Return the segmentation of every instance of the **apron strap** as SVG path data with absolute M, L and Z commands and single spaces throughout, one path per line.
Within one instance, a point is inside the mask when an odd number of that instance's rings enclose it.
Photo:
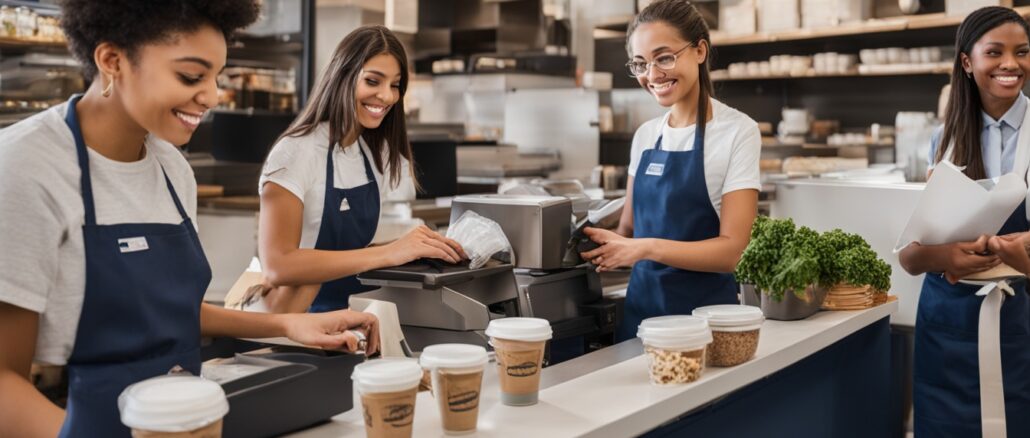
M 158 162 L 160 167 L 168 189 L 170 193 L 174 203 L 183 221 L 188 221 L 190 219 L 181 202 L 174 187 L 167 174 L 163 166 Z
M 663 137 L 662 132 L 667 124 L 669 116 L 671 112 L 670 110 L 661 120 L 658 130 L 658 136 L 653 149 L 660 151 L 662 150 L 662 141 Z M 695 126 L 695 132 L 694 137 L 693 150 L 699 150 L 703 152 L 704 148 L 704 141 L 702 131 L 699 126 Z
M 80 169 L 80 189 L 83 200 L 84 208 L 85 225 L 96 225 L 96 220 L 95 207 L 91 182 L 87 149 L 83 137 L 77 115 L 76 105 L 83 95 L 79 94 L 72 97 L 68 102 L 66 110 L 65 121 L 71 132 L 74 140 L 76 149 L 78 162 Z
M 978 349 L 980 404 L 982 428 L 983 437 L 1006 438 L 1006 420 L 1004 390 L 1001 359 L 1000 328 L 1000 313 L 1004 298 L 1004 291 L 1009 294 L 1013 293 L 1007 282 L 1003 280 L 996 283 L 990 283 L 982 287 L 976 294 L 980 296 L 986 295 L 981 305 L 978 326 Z
M 96 225 L 96 211 L 91 180 L 88 153 L 77 116 L 76 105 L 83 95 L 75 95 L 69 100 L 66 112 L 65 121 L 71 132 L 75 143 L 78 163 L 80 168 L 80 188 L 84 206 L 84 213 L 85 225 L 90 226 Z M 158 162 L 167 186 L 177 210 L 184 221 L 190 220 L 163 166 Z
M 326 175 L 326 190 L 334 189 L 334 173 L 333 154 L 335 146 L 333 145 L 329 145 L 327 156 Z M 371 183 L 376 183 L 375 176 L 369 160 L 361 146 L 362 142 L 360 136 L 356 146 L 362 157 L 366 176 L 370 184 Z

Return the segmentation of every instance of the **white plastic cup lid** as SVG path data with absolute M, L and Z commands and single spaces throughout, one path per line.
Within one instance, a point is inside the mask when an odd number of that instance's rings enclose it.
M 419 361 L 421 366 L 428 369 L 445 368 L 466 368 L 483 367 L 488 361 L 488 356 L 485 348 L 477 345 L 451 343 L 453 344 L 440 344 L 428 346 L 424 349 L 420 356 Z
M 698 316 L 706 319 L 711 327 L 737 327 L 761 325 L 764 320 L 764 316 L 760 308 L 753 306 L 727 304 L 725 305 L 715 305 L 696 308 L 693 312 L 693 316 Z
M 202 428 L 222 419 L 229 410 L 229 405 L 222 387 L 217 383 L 194 376 L 161 376 L 139 382 L 126 388 L 117 399 L 123 425 L 134 429 L 158 432 L 187 432 Z
M 489 337 L 515 341 L 532 342 L 545 341 L 551 339 L 552 335 L 552 330 L 550 324 L 547 320 L 538 318 L 514 317 L 510 318 L 497 319 L 490 321 L 485 333 Z
M 644 319 L 638 327 L 638 336 L 646 344 L 662 348 L 697 348 L 705 346 L 712 341 L 712 335 L 706 320 L 700 317 L 684 315 L 672 315 Z
M 367 361 L 356 366 L 352 374 L 352 379 L 361 393 L 383 393 L 405 391 L 417 386 L 423 376 L 423 370 L 415 359 L 380 359 Z

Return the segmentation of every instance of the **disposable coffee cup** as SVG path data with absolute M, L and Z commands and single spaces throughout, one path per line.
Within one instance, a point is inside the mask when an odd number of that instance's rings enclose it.
M 536 318 L 505 318 L 491 321 L 485 332 L 490 338 L 490 344 L 496 352 L 496 359 L 501 389 L 501 400 L 503 404 L 511 406 L 525 406 L 537 404 L 542 361 L 547 341 L 552 338 L 552 331 L 548 321 Z
M 423 374 L 421 368 L 414 359 L 380 359 L 365 362 L 356 366 L 351 377 L 360 396 L 364 416 L 367 438 L 400 438 L 411 437 L 417 390 Z
M 119 397 L 118 402 L 122 423 L 132 430 L 132 436 L 136 438 L 220 438 L 222 434 L 222 420 L 229 410 L 229 405 L 222 387 L 217 383 L 194 376 L 161 376 L 142 381 L 127 387 Z
M 420 365 L 431 372 L 433 393 L 438 403 L 444 431 L 447 435 L 461 435 L 476 432 L 483 373 L 488 359 L 486 349 L 480 346 L 465 344 L 439 344 L 426 347 L 420 357 Z

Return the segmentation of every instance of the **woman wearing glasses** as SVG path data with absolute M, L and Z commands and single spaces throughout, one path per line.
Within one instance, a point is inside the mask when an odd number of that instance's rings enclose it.
M 641 319 L 668 314 L 688 314 L 698 306 L 737 302 L 737 287 L 732 274 L 747 243 L 758 208 L 760 136 L 756 121 L 712 98 L 712 84 L 707 63 L 710 51 L 709 31 L 700 13 L 686 0 L 658 0 L 640 12 L 628 29 L 627 51 L 631 59 L 627 65 L 631 74 L 669 112 L 642 125 L 633 138 L 626 207 L 616 232 L 589 228 L 586 233 L 601 247 L 582 254 L 602 271 L 633 266 L 632 274 L 626 299 L 624 318 L 617 332 L 617 341 L 632 338 Z

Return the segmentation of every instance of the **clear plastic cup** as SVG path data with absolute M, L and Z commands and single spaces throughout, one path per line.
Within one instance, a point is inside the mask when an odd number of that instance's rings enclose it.
M 537 404 L 540 379 L 540 371 L 547 341 L 552 338 L 552 331 L 548 320 L 536 318 L 505 318 L 491 321 L 485 332 L 490 338 L 490 344 L 496 352 L 496 359 L 501 389 L 501 400 L 503 404 L 511 406 L 525 406 Z
M 708 322 L 714 340 L 707 348 L 707 364 L 711 366 L 723 367 L 734 366 L 749 361 L 756 353 L 759 340 L 760 329 L 764 321 L 764 316 L 761 309 L 753 306 L 735 305 L 716 305 L 697 308 L 693 311 L 693 315 L 705 318 Z
M 417 390 L 422 377 L 422 370 L 415 359 L 380 359 L 362 363 L 355 367 L 352 377 L 361 400 L 366 426 L 366 436 L 372 438 L 402 438 L 411 437 Z
M 457 435 L 475 433 L 477 426 L 481 386 L 484 369 L 488 359 L 486 349 L 480 346 L 465 344 L 439 344 L 426 347 L 420 357 L 420 365 L 431 372 L 433 395 L 437 399 L 444 431 L 449 435 Z
M 222 420 L 229 410 L 229 405 L 222 387 L 217 383 L 196 376 L 174 375 L 156 377 L 130 385 L 119 395 L 118 404 L 122 423 L 132 430 L 132 436 L 138 438 L 163 437 L 161 438 L 187 437 L 220 438 L 222 434 Z
M 650 380 L 653 384 L 660 385 L 690 383 L 700 378 L 705 368 L 706 347 L 713 339 L 707 323 L 703 318 L 681 315 L 673 315 L 644 319 L 638 329 L 638 336 L 642 340 L 647 357 Z

